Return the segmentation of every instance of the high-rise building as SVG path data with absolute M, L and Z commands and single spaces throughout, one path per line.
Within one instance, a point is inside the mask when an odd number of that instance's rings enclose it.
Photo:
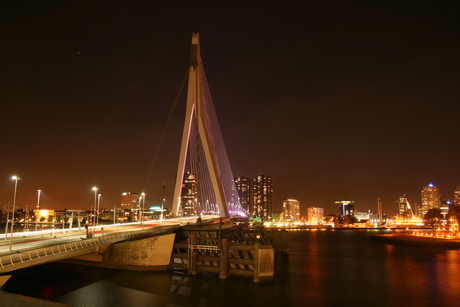
M 121 208 L 124 209 L 135 209 L 138 203 L 139 198 L 139 194 L 138 193 L 126 192 L 127 193 L 122 193 L 121 200 Z
M 297 222 L 300 221 L 300 204 L 298 200 L 294 199 L 288 199 L 283 201 L 283 211 L 285 220 L 293 222 Z
M 444 219 L 445 219 L 448 214 L 449 214 L 451 203 L 450 201 L 445 201 L 440 204 L 440 212 Z
M 403 217 L 411 217 L 415 214 L 414 213 L 406 196 L 404 195 L 405 196 L 401 196 L 399 202 L 399 215 Z
M 198 198 L 197 191 L 197 185 L 196 176 L 188 171 L 184 176 L 183 181 L 181 192 L 180 209 L 179 214 L 183 216 L 190 216 L 197 215 L 197 196 Z
M 454 205 L 456 206 L 460 206 L 460 186 L 457 186 L 456 190 L 454 192 Z
M 253 205 L 252 212 L 253 216 L 262 217 L 264 218 L 271 217 L 273 208 L 273 180 L 271 176 L 260 175 L 253 178 Z
M 429 209 L 439 209 L 441 204 L 440 196 L 438 188 L 432 183 L 431 183 L 427 186 L 423 187 L 421 194 L 422 211 L 421 214 L 424 215 L 428 212 Z
M 307 215 L 308 223 L 314 225 L 323 223 L 324 213 L 324 208 L 314 207 L 309 207 L 307 211 Z
M 244 177 L 239 177 L 234 179 L 234 180 L 242 208 L 248 212 L 250 212 L 251 196 L 251 187 L 250 189 L 251 182 L 250 178 Z
M 335 204 L 338 204 L 339 206 L 340 215 L 343 217 L 348 216 L 354 216 L 354 201 L 348 200 L 338 200 L 340 201 L 335 201 Z

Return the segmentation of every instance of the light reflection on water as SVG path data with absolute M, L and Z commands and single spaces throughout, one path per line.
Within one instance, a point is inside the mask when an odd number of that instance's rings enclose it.
M 258 284 L 247 278 L 233 278 L 222 280 L 213 275 L 190 276 L 179 272 L 126 272 L 57 263 L 18 271 L 5 286 L 3 290 L 42 298 L 74 306 L 183 306 L 261 306 L 265 305 L 308 306 L 457 306 L 460 298 L 460 251 L 408 246 L 393 246 L 369 239 L 370 234 L 377 233 L 364 230 L 330 230 L 326 231 L 299 231 L 290 233 L 290 255 L 276 258 L 275 282 L 271 284 Z

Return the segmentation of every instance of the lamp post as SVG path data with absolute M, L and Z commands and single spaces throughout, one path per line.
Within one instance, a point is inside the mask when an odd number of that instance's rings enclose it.
M 145 206 L 145 193 L 140 194 L 142 195 L 142 204 L 141 219 L 141 225 L 143 225 L 144 208 Z
M 93 210 L 96 210 L 97 198 L 97 193 L 98 189 L 97 187 L 93 187 L 92 189 L 94 192 L 94 203 Z M 94 224 L 92 222 L 92 216 L 91 218 L 90 227 L 92 223 L 94 227 Z M 94 232 L 94 228 L 93 226 L 93 230 Z
M 17 190 L 18 180 L 20 180 L 20 178 L 16 176 L 13 176 L 11 179 L 15 181 L 14 188 L 13 208 L 12 215 L 11 228 L 10 245 L 9 249 L 11 252 L 12 248 L 12 243 L 13 231 L 14 219 L 14 215 L 16 200 Z
M 115 226 L 116 222 L 116 204 L 114 204 L 114 210 L 113 223 Z
M 137 216 L 133 216 L 133 218 L 135 221 L 139 221 L 140 223 L 140 225 L 142 225 L 141 218 L 141 208 L 142 200 L 142 196 L 138 198 L 137 210 L 135 214 Z
M 96 225 L 99 226 L 99 216 L 100 204 L 101 194 L 98 194 L 97 208 L 96 219 Z
M 37 221 L 39 211 L 40 209 L 40 201 L 41 191 L 40 189 L 36 192 L 38 192 L 37 203 L 35 214 L 35 221 L 36 219 L 35 227 L 35 231 L 37 231 L 38 223 L 38 219 Z
M 163 184 L 162 197 L 161 210 L 160 221 L 162 224 L 164 216 L 163 215 L 164 206 L 165 196 L 165 182 Z

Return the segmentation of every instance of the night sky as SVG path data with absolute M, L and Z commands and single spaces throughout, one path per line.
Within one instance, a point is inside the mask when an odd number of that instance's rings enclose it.
M 9 1 L 0 3 L 0 115 L 0 209 L 13 202 L 14 183 L 10 176 L 20 176 L 16 206 L 34 208 L 37 202 L 37 190 L 42 189 L 41 206 L 52 209 L 89 209 L 94 200 L 93 186 L 97 186 L 102 194 L 101 207 L 119 205 L 121 192 L 146 192 L 148 204 L 161 203 L 163 181 L 166 185 L 166 205 L 171 206 L 185 107 L 185 95 L 181 95 L 163 143 L 159 146 L 162 133 L 188 67 L 192 33 L 200 32 L 202 58 L 234 176 L 254 177 L 261 174 L 274 176 L 274 208 L 281 211 L 283 199 L 294 198 L 300 200 L 302 216 L 310 206 L 324 207 L 327 213 L 338 213 L 335 199 L 355 200 L 355 209 L 377 211 L 377 199 L 381 197 L 385 213 L 396 214 L 398 197 L 405 194 L 412 203 L 420 203 L 421 188 L 431 182 L 439 187 L 443 200 L 452 199 L 455 188 L 460 185 L 459 159 L 460 105 L 460 1 L 98 1 Z

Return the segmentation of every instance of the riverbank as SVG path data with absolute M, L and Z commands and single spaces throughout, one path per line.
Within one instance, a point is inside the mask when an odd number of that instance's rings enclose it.
M 394 234 L 371 235 L 371 238 L 386 243 L 391 244 L 408 245 L 412 246 L 433 247 L 451 248 L 456 249 L 460 248 L 460 239 L 458 238 L 453 239 L 449 238 L 429 237 L 417 235 L 403 234 L 398 234 L 396 233 Z

